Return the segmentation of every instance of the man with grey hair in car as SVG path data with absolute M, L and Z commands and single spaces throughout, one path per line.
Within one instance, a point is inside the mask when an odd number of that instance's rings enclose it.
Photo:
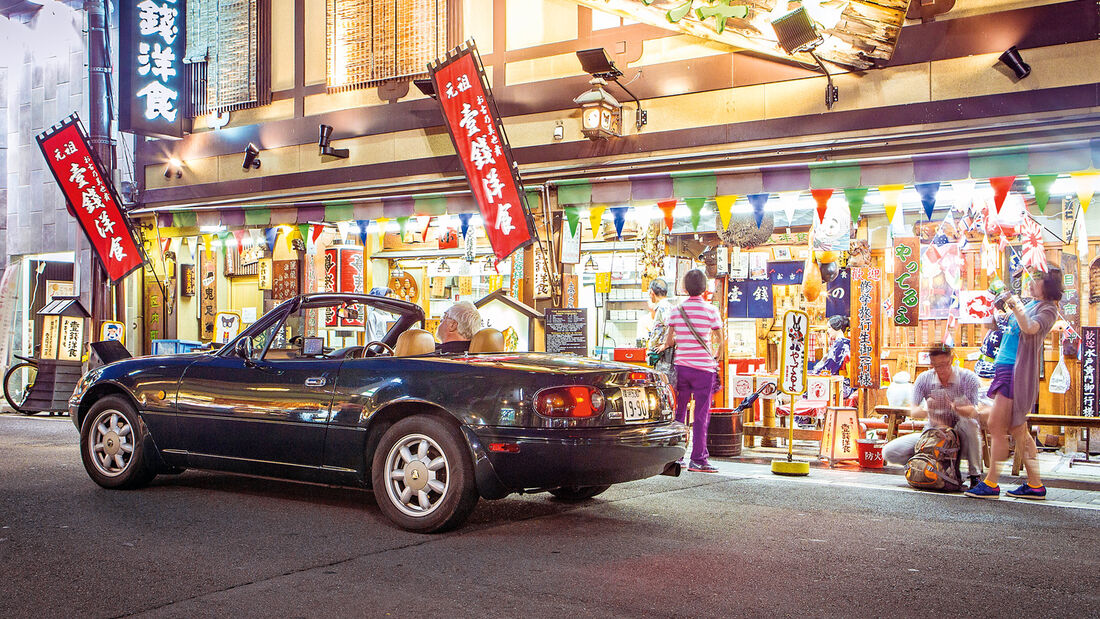
M 436 335 L 441 343 L 436 346 L 437 351 L 447 354 L 463 353 L 468 352 L 471 338 L 481 328 L 482 320 L 479 312 L 472 302 L 466 301 L 458 301 L 444 312 L 436 331 Z

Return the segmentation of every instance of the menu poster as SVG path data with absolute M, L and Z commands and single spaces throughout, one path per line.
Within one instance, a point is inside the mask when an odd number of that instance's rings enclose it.
M 1100 417 L 1100 327 L 1083 327 L 1081 330 L 1083 342 L 1081 356 L 1081 385 L 1082 401 L 1080 414 L 1085 417 Z
M 215 320 L 217 309 L 216 264 L 214 256 L 206 252 L 197 252 L 200 262 L 200 287 L 201 291 L 200 310 L 200 340 L 211 341 L 215 334 Z
M 570 353 L 582 356 L 587 356 L 587 310 L 570 308 L 551 308 L 545 310 L 545 350 L 549 353 Z
M 291 299 L 299 294 L 299 284 L 298 261 L 293 259 L 288 260 L 273 260 L 272 299 L 279 301 Z
M 881 307 L 879 290 L 882 273 L 878 267 L 852 269 L 852 282 L 851 313 L 850 317 L 851 341 L 850 381 L 853 388 L 880 388 L 880 373 L 878 369 L 880 354 Z
M 893 319 L 895 326 L 916 326 L 919 313 L 920 251 L 919 238 L 909 238 L 895 239 L 894 256 L 894 268 L 895 280 L 894 284 Z

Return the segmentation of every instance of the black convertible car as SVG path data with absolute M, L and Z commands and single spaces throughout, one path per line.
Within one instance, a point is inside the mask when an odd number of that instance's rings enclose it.
M 105 488 L 138 488 L 160 473 L 177 473 L 187 468 L 210 469 L 331 484 L 372 488 L 382 513 L 403 528 L 430 533 L 459 525 L 469 514 L 479 498 L 498 499 L 512 493 L 547 491 L 564 500 L 583 500 L 599 494 L 611 484 L 678 472 L 686 438 L 685 427 L 673 420 L 672 390 L 659 374 L 632 366 L 567 355 L 500 352 L 500 333 L 488 329 L 475 334 L 468 353 L 449 355 L 436 352 L 432 335 L 421 329 L 425 315 L 419 306 L 399 300 L 356 294 L 313 294 L 283 302 L 217 352 L 126 359 L 91 370 L 80 381 L 69 403 L 71 418 L 80 431 L 81 456 L 88 474 Z M 383 312 L 392 326 L 382 340 L 351 346 L 371 312 Z

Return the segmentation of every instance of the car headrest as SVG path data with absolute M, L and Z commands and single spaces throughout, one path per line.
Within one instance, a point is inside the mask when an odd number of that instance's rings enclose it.
M 427 354 L 435 351 L 435 339 L 428 331 L 421 329 L 409 329 L 401 334 L 397 340 L 394 349 L 394 356 L 400 357 Z
M 505 347 L 504 336 L 500 331 L 492 328 L 483 328 L 475 333 L 471 339 L 468 353 L 484 353 L 505 352 Z

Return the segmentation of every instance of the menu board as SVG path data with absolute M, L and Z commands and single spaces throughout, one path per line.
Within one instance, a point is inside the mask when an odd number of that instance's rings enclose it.
M 587 310 L 574 308 L 551 308 L 545 310 L 545 350 L 549 353 L 571 353 L 587 357 Z
M 291 299 L 299 294 L 298 260 L 290 259 L 292 260 L 273 260 L 272 298 L 279 301 Z
M 1100 416 L 1100 374 L 1100 327 L 1085 327 L 1081 330 L 1083 339 L 1081 365 L 1081 390 L 1082 396 L 1081 415 L 1085 417 L 1095 417 Z

